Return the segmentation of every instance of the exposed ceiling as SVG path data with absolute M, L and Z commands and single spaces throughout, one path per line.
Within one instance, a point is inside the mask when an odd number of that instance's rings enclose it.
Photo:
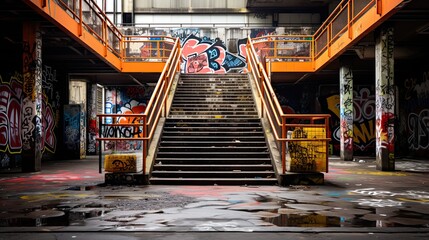
M 11 56 L 8 62 L 2 64 L 0 68 L 6 69 L 15 62 L 20 62 L 21 55 L 16 54 L 22 46 L 22 21 L 36 21 L 41 23 L 43 34 L 43 47 L 42 51 L 44 63 L 65 72 L 71 73 L 73 78 L 79 78 L 86 76 L 91 81 L 105 85 L 109 85 L 121 83 L 134 85 L 158 80 L 158 74 L 126 74 L 118 73 L 92 52 L 79 44 L 54 25 L 33 11 L 21 0 L 1 0 L 0 5 L 0 23 L 2 27 L 0 34 L 0 49 L 5 56 Z M 402 9 L 387 21 L 395 27 L 395 62 L 402 63 L 404 69 L 409 65 L 420 59 L 426 59 L 429 53 L 429 1 L 419 0 L 412 0 L 407 2 Z M 250 10 L 254 11 L 277 12 L 319 12 L 326 11 L 335 0 L 248 0 L 247 5 Z M 342 55 L 342 59 L 346 58 L 353 63 L 354 73 L 371 77 L 374 73 L 374 34 L 371 33 Z M 339 60 L 335 60 L 322 71 L 312 74 L 299 73 L 295 74 L 277 74 L 272 77 L 273 81 L 294 83 L 306 81 L 332 81 L 338 84 L 338 74 Z

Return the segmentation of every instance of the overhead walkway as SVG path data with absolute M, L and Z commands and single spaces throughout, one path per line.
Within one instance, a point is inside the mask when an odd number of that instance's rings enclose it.
M 268 74 L 276 72 L 313 72 L 321 69 L 344 52 L 348 48 L 391 16 L 404 0 L 343 0 L 335 9 L 314 35 L 302 36 L 293 35 L 267 36 L 251 40 L 261 60 L 266 63 Z M 75 39 L 92 51 L 119 72 L 150 72 L 161 73 L 174 45 L 174 39 L 166 36 L 147 36 L 125 35 L 110 21 L 101 9 L 97 6 L 93 0 L 71 0 L 67 1 L 61 0 L 52 1 L 44 0 L 25 0 L 25 2 Z
M 249 40 L 253 45 L 259 58 L 267 66 L 264 66 L 269 77 L 271 73 L 290 72 L 314 72 L 324 68 L 329 63 L 338 57 L 349 48 L 395 13 L 405 0 L 343 0 L 335 9 L 317 31 L 312 35 L 271 35 Z
M 23 0 L 30 6 L 77 41 L 102 59 L 118 72 L 125 72 L 130 73 L 134 72 L 145 73 L 161 73 L 167 60 L 171 53 L 176 40 L 177 39 L 165 36 L 147 36 L 125 35 L 111 22 L 105 14 L 93 0 L 57 0 L 53 1 L 45 0 Z

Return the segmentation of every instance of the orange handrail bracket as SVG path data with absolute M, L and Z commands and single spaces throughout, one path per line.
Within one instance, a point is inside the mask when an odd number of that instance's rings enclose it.
M 144 113 L 142 114 L 100 114 L 96 116 L 99 118 L 99 136 L 97 139 L 100 143 L 101 147 L 103 141 L 116 141 L 133 140 L 142 142 L 142 170 L 143 174 L 147 174 L 150 169 L 147 168 L 149 147 L 154 136 L 156 128 L 163 112 L 167 113 L 167 104 L 164 104 L 167 100 L 175 74 L 181 71 L 178 66 L 180 63 L 181 51 L 179 39 L 176 39 L 168 59 L 165 64 L 162 72 Z M 119 136 L 111 136 L 103 134 L 102 129 L 106 127 L 112 127 L 118 132 L 125 128 L 132 129 L 138 133 L 127 136 L 123 135 Z M 100 148 L 100 162 L 101 160 L 102 149 Z M 128 119 L 128 121 L 121 122 L 121 119 Z M 110 119 L 108 124 L 106 123 L 106 119 Z
M 264 58 L 257 54 L 253 42 L 250 38 L 246 47 L 248 68 L 257 89 L 258 94 L 261 99 L 261 106 L 262 116 L 267 118 L 270 127 L 272 131 L 277 145 L 280 150 L 281 169 L 279 170 L 282 174 L 286 174 L 288 167 L 294 171 L 303 171 L 297 167 L 305 164 L 300 165 L 295 162 L 298 161 L 294 155 L 297 150 L 306 148 L 312 153 L 305 155 L 311 158 L 306 160 L 315 162 L 310 166 L 315 166 L 309 171 L 328 171 L 328 164 L 327 145 L 330 140 L 326 134 L 330 132 L 328 122 L 330 114 L 284 114 L 262 62 Z M 312 50 L 309 54 L 310 58 L 313 58 L 314 54 Z M 315 46 L 312 40 L 310 46 Z M 255 41 L 258 45 L 261 42 Z M 293 135 L 292 133 L 298 133 L 302 133 Z

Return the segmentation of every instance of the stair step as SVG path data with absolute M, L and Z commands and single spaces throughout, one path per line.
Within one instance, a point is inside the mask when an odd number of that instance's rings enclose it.
M 218 136 L 225 137 L 248 137 L 246 136 L 252 137 L 257 136 L 264 137 L 263 132 L 249 132 L 251 131 L 243 132 L 236 132 L 230 131 L 226 132 L 214 131 L 208 131 L 204 132 L 202 131 L 198 132 L 198 131 L 194 132 L 188 131 L 163 131 L 163 136 L 184 136 L 188 137 L 195 136 L 199 136 L 204 137 L 202 136 L 207 136 L 220 137 Z
M 179 103 L 177 104 L 173 103 L 172 106 L 174 108 L 236 108 L 240 109 L 245 108 L 254 108 L 256 104 L 252 103 L 248 104 L 242 103 L 235 104 L 235 103 L 226 104 L 222 103 L 202 103 L 194 102 L 196 103 L 187 104 Z
M 220 146 L 256 146 L 265 146 L 266 143 L 261 141 L 262 142 L 254 141 L 237 141 L 239 142 L 231 141 L 220 141 L 216 142 L 210 141 L 205 141 L 200 140 L 196 141 L 162 141 L 160 142 L 160 146 Z
M 210 158 L 221 158 L 238 157 L 259 158 L 269 157 L 269 153 L 267 152 L 214 152 L 183 152 L 174 151 L 170 152 L 158 152 L 157 156 L 160 158 L 167 157 L 182 158 L 186 158 L 190 157 L 195 156 Z
M 226 105 L 228 106 L 223 107 L 205 106 L 207 107 L 195 106 L 186 106 L 182 107 L 176 106 L 172 106 L 171 110 L 185 110 L 190 111 L 188 110 L 195 111 L 216 111 L 235 112 L 241 112 L 256 111 L 256 110 L 253 106 L 251 107 L 239 107 L 241 108 Z
M 165 124 L 174 125 L 172 124 L 177 124 L 177 126 L 198 126 L 202 125 L 207 126 L 229 126 L 233 127 L 240 126 L 261 126 L 259 119 L 253 119 L 249 118 L 245 119 L 238 118 L 234 119 L 179 119 L 181 118 L 171 119 L 167 118 Z
M 157 184 L 180 185 L 273 185 L 277 183 L 277 179 L 273 178 L 162 178 L 152 177 L 150 180 L 151 184 Z
M 200 157 L 175 158 L 171 157 L 157 157 L 157 164 L 161 163 L 164 164 L 198 164 L 202 165 L 207 164 L 207 165 L 216 164 L 271 164 L 271 159 L 267 157 L 257 157 L 253 158 L 243 157 L 236 158 L 224 157 L 214 157 L 210 158 Z
M 189 115 L 195 116 L 195 115 L 199 117 L 207 115 L 218 116 L 257 116 L 257 114 L 256 110 L 250 111 L 218 111 L 214 110 L 210 111 L 211 110 L 202 111 L 204 110 L 198 111 L 185 110 L 171 109 L 170 111 L 170 115 L 188 115 L 189 118 Z
M 178 178 L 176 177 L 189 178 L 202 178 L 200 177 L 209 178 L 273 178 L 275 175 L 274 171 L 162 171 L 154 170 L 152 173 L 153 176 L 160 177 L 173 177 Z
M 222 131 L 226 130 L 233 131 L 245 131 L 243 130 L 252 131 L 258 131 L 263 132 L 263 131 L 262 127 L 257 126 L 259 127 L 251 126 L 250 127 L 244 126 L 245 127 L 241 126 L 240 127 L 236 126 L 232 128 L 230 127 L 232 126 L 217 126 L 215 127 L 211 126 L 202 125 L 198 126 L 164 126 L 164 130 L 169 131 L 192 131 L 196 132 L 201 131 L 208 131 L 206 130 L 215 131 Z
M 173 170 L 200 171 L 215 171 L 219 170 L 228 171 L 228 170 L 233 171 L 241 170 L 242 171 L 272 171 L 273 169 L 271 164 L 228 164 L 230 165 L 222 164 L 207 164 L 203 165 L 197 164 L 165 164 L 159 165 L 161 164 L 155 164 L 153 169 L 160 170 L 165 170 L 169 171 Z
M 177 115 L 172 115 L 168 117 L 171 118 L 184 119 L 182 118 L 191 119 L 206 119 L 210 118 L 215 119 L 233 119 L 238 117 L 243 118 L 254 118 L 258 116 L 259 115 L 253 114 L 255 115 L 224 115 L 226 114 L 220 115 L 213 115 L 209 114 L 203 115 L 191 115 L 175 114 Z
M 168 136 L 164 135 L 166 136 L 162 136 L 162 140 L 179 140 L 192 141 L 190 140 L 198 141 L 211 139 L 209 140 L 213 141 L 231 141 L 235 142 L 252 141 L 265 141 L 265 137 L 263 136 Z
M 251 147 L 238 147 L 234 146 L 222 147 L 210 146 L 206 147 L 190 146 L 161 146 L 158 148 L 160 153 L 161 152 L 171 152 L 175 151 L 180 152 L 208 152 L 212 151 L 227 152 L 241 151 L 250 152 L 267 152 L 267 147 L 265 146 Z

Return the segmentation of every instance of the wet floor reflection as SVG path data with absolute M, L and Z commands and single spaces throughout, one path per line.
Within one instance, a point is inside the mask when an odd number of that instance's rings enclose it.
M 93 192 L 96 186 L 77 186 L 68 188 L 67 192 L 22 196 L 10 197 L 2 203 L 3 210 L 0 214 L 0 227 L 8 227 L 75 226 L 86 226 L 90 225 L 105 226 L 154 226 L 166 229 L 172 226 L 188 227 L 207 226 L 219 228 L 224 227 L 276 227 L 375 227 L 379 228 L 400 227 L 406 227 L 429 228 L 429 210 L 427 204 L 411 203 L 398 207 L 374 206 L 362 205 L 360 201 L 341 201 L 336 198 L 325 198 L 319 195 L 301 197 L 296 194 L 292 197 L 292 192 L 279 196 L 265 196 L 252 193 L 246 194 L 231 194 L 221 198 L 194 198 L 181 195 L 171 195 L 165 192 L 147 192 L 137 188 L 132 191 L 118 191 L 114 188 L 110 189 L 102 194 Z M 15 202 L 19 199 L 20 203 Z M 5 207 L 8 203 L 9 208 Z

